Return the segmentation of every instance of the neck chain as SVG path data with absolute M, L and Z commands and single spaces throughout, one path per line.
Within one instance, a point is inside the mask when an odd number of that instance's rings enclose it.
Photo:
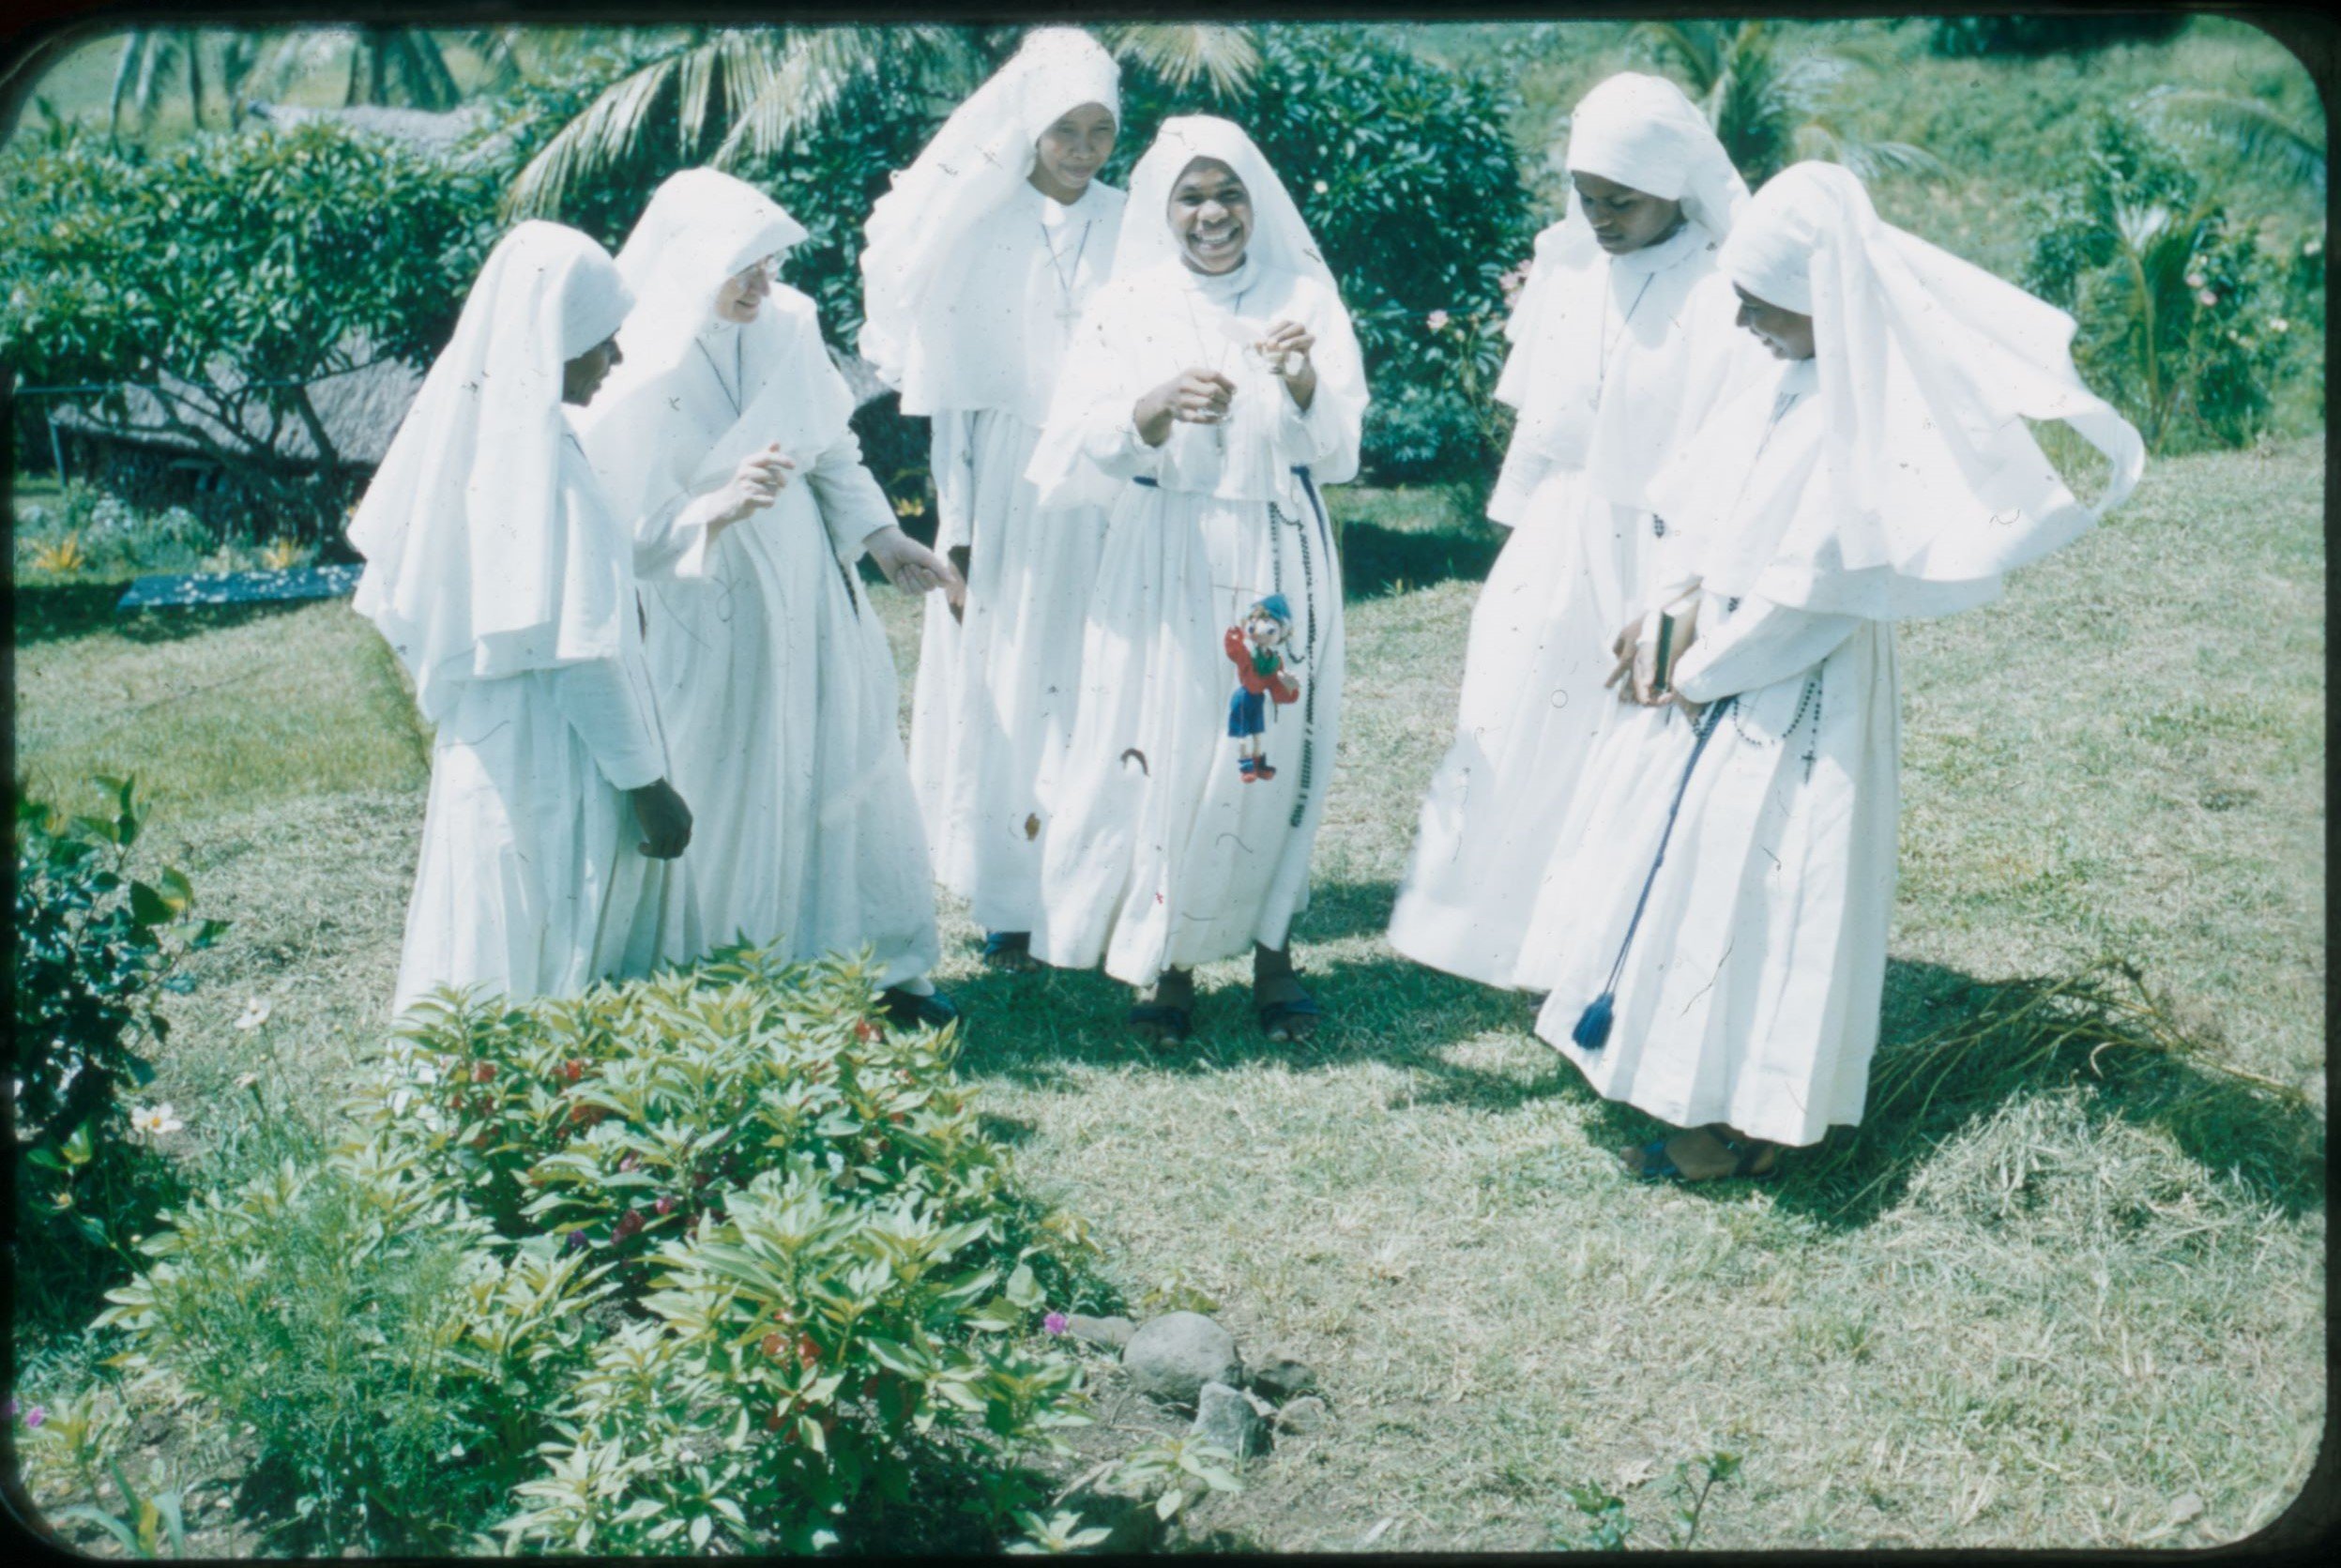
M 1598 409 L 1605 387 L 1607 364 L 1611 351 L 1628 328 L 1632 318 L 1658 274 L 1654 269 L 1645 277 L 1634 298 L 1621 314 L 1616 333 L 1609 331 L 1605 317 L 1603 323 L 1594 404 Z M 1616 260 L 1608 257 L 1604 292 L 1604 306 L 1609 297 Z
M 1060 294 L 1062 303 L 1057 312 L 1061 321 L 1071 324 L 1078 315 L 1074 289 L 1080 266 L 1094 221 L 1089 219 L 1082 224 L 1081 236 L 1070 267 L 1066 267 L 1046 223 L 1041 225 L 1041 236 Z
M 706 358 L 721 389 L 730 403 L 735 415 L 742 411 L 739 388 L 741 363 L 741 335 L 736 332 L 732 336 L 735 362 L 732 379 L 728 383 L 704 336 L 694 340 L 701 352 Z

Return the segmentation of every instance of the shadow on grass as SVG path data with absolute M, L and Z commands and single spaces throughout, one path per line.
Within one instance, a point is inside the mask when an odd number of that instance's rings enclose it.
M 1865 1117 L 1859 1128 L 1836 1128 L 1817 1149 L 1791 1152 L 1777 1187 L 1780 1206 L 1835 1228 L 1860 1228 L 1894 1206 L 1938 1150 L 2021 1099 L 2080 1086 L 2091 1119 L 2159 1129 L 2196 1165 L 2239 1181 L 2257 1198 L 2293 1217 L 2323 1205 L 2326 1132 L 2313 1104 L 2296 1090 L 2226 1067 L 2220 1043 L 2190 1031 L 2127 966 L 2107 962 L 2075 975 L 1987 982 L 1938 965 L 1895 960 L 1889 962 L 1879 1050 L 1873 1062 Z M 1624 1104 L 1602 1102 L 1595 1137 L 1620 1146 L 1665 1134 L 1664 1125 Z M 1743 1190 L 1741 1182 L 1695 1184 L 1685 1190 L 1725 1200 Z
M 1500 529 L 1486 524 L 1465 530 L 1416 531 L 1393 529 L 1358 518 L 1344 524 L 1341 545 L 1345 600 L 1368 600 L 1459 578 L 1477 581 L 1485 579 L 1504 541 Z
M 1888 965 L 1881 1037 L 1862 1126 L 1837 1129 L 1817 1149 L 1793 1152 L 1776 1188 L 1781 1206 L 1837 1227 L 1862 1226 L 1894 1205 L 1938 1149 L 2019 1099 L 2083 1086 L 2091 1117 L 2158 1129 L 2202 1168 L 2226 1175 L 2288 1216 L 2318 1209 L 2323 1201 L 2326 1132 L 2314 1105 L 2300 1092 L 2226 1066 L 2221 1046 L 2187 1026 L 2124 965 L 2104 964 L 2075 975 L 1991 982 L 1931 964 L 1896 960 Z M 1314 960 L 1303 948 L 1301 968 L 1329 1016 L 1315 1037 L 1296 1044 L 1269 1042 L 1253 1018 L 1243 979 L 1202 989 L 1190 1044 L 1152 1050 L 1131 1037 L 1124 1020 L 1130 990 L 1096 972 L 984 973 L 956 989 L 972 1023 L 961 1060 L 966 1072 L 1040 1084 L 1060 1081 L 1069 1066 L 1194 1075 L 1269 1061 L 1297 1073 L 1376 1059 L 1421 1075 L 1409 1101 L 1507 1112 L 1557 1094 L 1577 1098 L 1593 1109 L 1588 1139 L 1613 1148 L 1663 1135 L 1664 1126 L 1633 1107 L 1603 1100 L 1557 1053 L 1525 1073 L 1452 1062 L 1441 1048 L 1488 1032 L 1531 1033 L 1535 1010 L 1528 998 L 1434 971 L 1385 951 L 1359 960 Z M 1360 922 L 1337 919 L 1326 930 L 1320 913 L 1388 916 L 1387 884 L 1324 888 L 1300 933 L 1304 943 L 1351 933 Z M 1728 1180 L 1686 1189 L 1730 1200 L 1746 1189 Z
M 271 601 L 233 605 L 185 606 L 117 616 L 114 607 L 128 585 L 124 580 L 108 582 L 17 585 L 12 591 L 13 645 L 23 647 L 107 632 L 144 644 L 165 644 L 188 639 L 209 632 L 236 627 L 308 607 L 316 601 Z

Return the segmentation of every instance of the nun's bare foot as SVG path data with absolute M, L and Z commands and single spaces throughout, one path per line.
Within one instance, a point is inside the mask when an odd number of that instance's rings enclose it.
M 1619 1157 L 1631 1173 L 1644 1180 L 1692 1182 L 1735 1178 L 1768 1178 L 1778 1170 L 1779 1146 L 1741 1136 L 1733 1129 L 1719 1125 L 1680 1131 L 1665 1138 L 1619 1150 Z

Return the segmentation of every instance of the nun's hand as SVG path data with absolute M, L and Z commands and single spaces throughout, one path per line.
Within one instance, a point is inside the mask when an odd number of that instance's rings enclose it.
M 1619 630 L 1610 647 L 1616 663 L 1604 684 L 1605 688 L 1618 687 L 1619 701 L 1635 701 L 1630 677 L 1634 672 L 1637 648 L 1644 618 L 1638 617 Z
M 719 495 L 722 504 L 709 529 L 710 539 L 720 534 L 722 529 L 742 521 L 775 502 L 795 465 L 792 460 L 782 454 L 777 443 L 742 460 Z
M 1198 366 L 1185 372 L 1142 397 L 1133 409 L 1133 422 L 1146 445 L 1159 448 L 1167 438 L 1173 421 L 1209 424 L 1219 423 L 1225 418 L 1236 386 L 1224 373 Z
M 1257 347 L 1274 373 L 1283 378 L 1296 403 L 1305 411 L 1312 403 L 1317 377 L 1311 353 L 1315 340 L 1304 326 L 1288 320 L 1281 320 L 1272 325 Z
M 951 604 L 964 604 L 965 582 L 949 561 L 911 538 L 898 526 L 889 525 L 870 534 L 862 542 L 892 586 L 907 593 L 921 594 L 941 587 Z
M 682 798 L 665 778 L 628 792 L 644 838 L 639 845 L 642 853 L 653 859 L 669 860 L 681 856 L 691 841 L 693 818 Z

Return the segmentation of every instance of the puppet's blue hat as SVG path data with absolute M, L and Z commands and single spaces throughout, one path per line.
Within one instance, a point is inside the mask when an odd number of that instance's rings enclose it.
M 1264 611 L 1281 621 L 1288 623 L 1292 620 L 1292 612 L 1285 596 L 1280 593 L 1273 593 L 1256 601 L 1255 609 Z

